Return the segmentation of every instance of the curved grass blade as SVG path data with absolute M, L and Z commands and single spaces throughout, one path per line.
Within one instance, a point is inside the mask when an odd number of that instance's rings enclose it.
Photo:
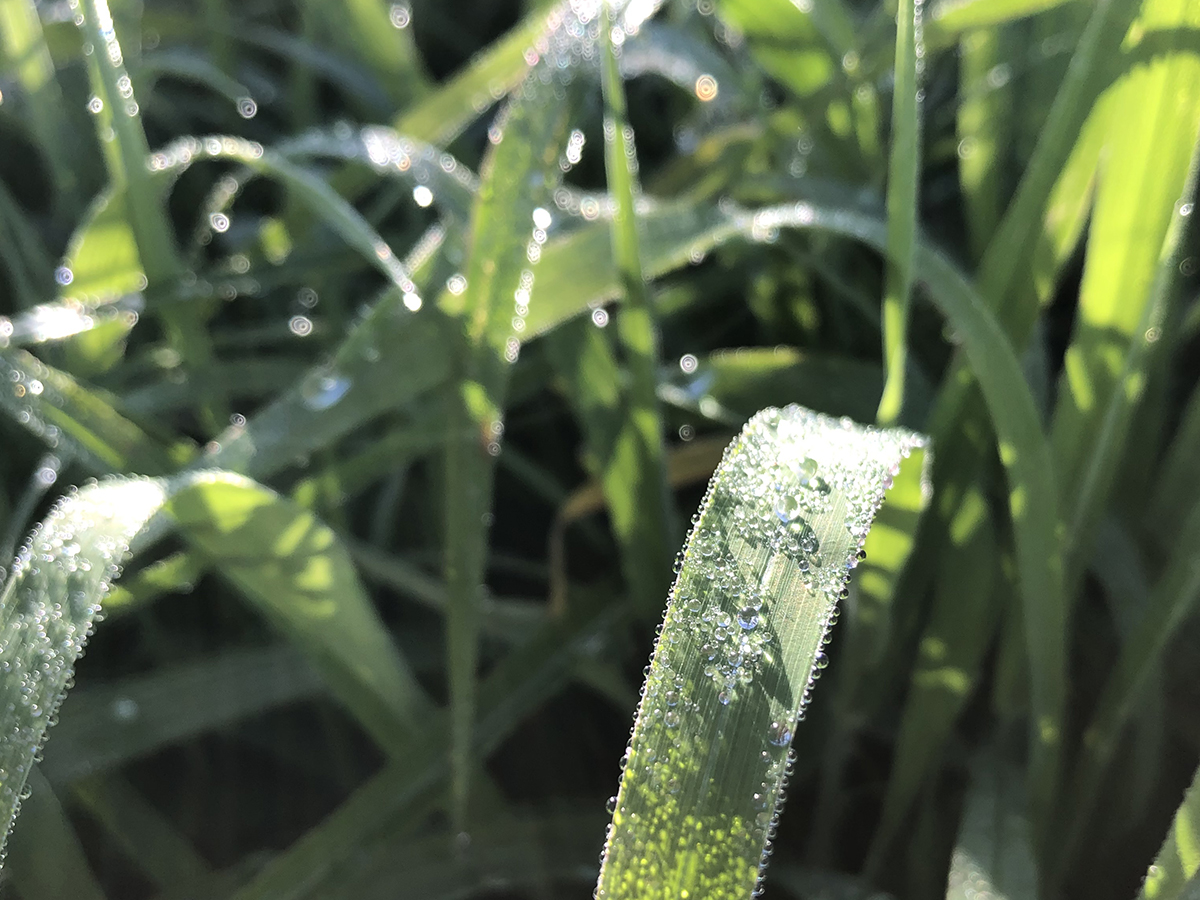
M 131 543 L 163 508 L 180 524 L 184 537 L 237 585 L 256 608 L 307 655 L 333 692 L 386 752 L 398 752 L 427 708 L 427 701 L 360 586 L 349 556 L 332 531 L 299 507 L 246 479 L 225 473 L 202 472 L 171 479 L 111 479 L 70 494 L 53 511 L 20 554 L 0 599 L 0 706 L 5 712 L 4 728 L 10 736 L 0 747 L 0 820 L 7 835 L 33 759 L 62 698 L 75 662 Z
M 683 558 L 636 721 L 597 888 L 597 898 L 746 897 L 756 888 L 775 828 L 793 732 L 826 659 L 822 649 L 883 492 L 904 457 L 925 442 L 920 436 L 899 430 L 875 431 L 791 407 L 758 413 L 727 452 L 712 481 Z
M 1058 777 L 1065 695 L 1065 610 L 1053 469 L 1036 406 L 1007 337 L 965 277 L 938 252 L 919 241 L 915 262 L 916 276 L 927 286 L 929 297 L 961 339 L 971 372 L 978 378 L 997 437 L 1009 481 L 1009 502 L 1015 531 L 1022 600 L 1026 614 L 1034 713 L 1037 724 L 1030 735 L 1035 785 L 1030 791 L 1031 802 L 1043 805 L 1032 818 L 1043 827 L 1049 816 L 1048 802 Z M 675 206 L 643 220 L 647 225 L 644 253 L 647 272 L 657 275 L 688 264 L 689 253 L 704 252 L 738 237 L 765 241 L 783 227 L 824 231 L 861 241 L 884 253 L 887 227 L 877 217 L 850 209 L 803 203 L 748 212 L 726 213 L 715 207 Z M 599 267 L 591 293 L 580 291 L 564 296 L 549 295 L 533 309 L 542 311 L 541 328 L 583 310 L 591 297 L 614 297 L 613 270 Z M 591 244 L 594 253 L 604 253 L 602 245 Z
M 167 499 L 163 483 L 143 479 L 102 483 L 83 490 L 56 506 L 18 557 L 0 598 L 0 709 L 4 710 L 5 740 L 0 745 L 0 830 L 7 837 L 37 751 L 66 689 L 72 670 L 129 543 Z
M 225 578 L 237 586 L 261 614 L 313 661 L 333 692 L 386 752 L 395 750 L 427 709 L 427 701 L 361 586 L 348 552 L 333 532 L 310 513 L 255 482 L 225 473 L 201 473 L 181 480 L 172 489 L 165 508 L 179 526 L 185 539 Z
M 920 126 L 919 77 L 923 67 L 921 7 L 912 0 L 900 0 L 896 13 L 897 31 L 895 61 L 895 83 L 892 106 L 892 131 L 887 188 L 888 242 L 882 314 L 886 379 L 876 418 L 881 425 L 893 425 L 899 418 L 904 397 L 907 353 L 907 329 L 911 299 L 918 218 L 918 185 L 920 170 Z
M 1200 770 L 1199 768 L 1176 813 L 1170 829 L 1154 862 L 1150 867 L 1137 900 L 1192 900 L 1198 890 L 1197 875 L 1200 870 Z

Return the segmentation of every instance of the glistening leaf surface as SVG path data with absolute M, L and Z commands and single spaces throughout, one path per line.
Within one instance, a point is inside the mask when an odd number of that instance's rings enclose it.
M 754 891 L 779 811 L 793 729 L 803 715 L 815 678 L 827 662 L 822 650 L 847 581 L 885 491 L 904 457 L 925 442 L 919 435 L 898 430 L 879 431 L 792 407 L 759 412 L 727 452 L 713 479 L 685 552 L 637 717 L 600 876 L 597 898 L 742 898 Z
M 348 555 L 331 530 L 299 507 L 247 479 L 225 473 L 202 472 L 171 479 L 112 479 L 84 488 L 60 502 L 19 555 L 0 600 L 0 729 L 8 736 L 0 745 L 0 829 L 7 834 L 34 758 L 71 677 L 73 666 L 131 543 L 164 506 L 181 524 L 184 537 L 213 561 L 263 615 L 302 649 L 334 693 L 384 749 L 394 750 L 426 708 L 424 698 L 358 582 Z

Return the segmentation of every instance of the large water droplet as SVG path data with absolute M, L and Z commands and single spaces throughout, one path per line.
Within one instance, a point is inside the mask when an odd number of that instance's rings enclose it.
M 350 379 L 339 375 L 328 374 L 317 376 L 311 376 L 304 382 L 301 388 L 301 394 L 305 405 L 314 410 L 321 410 L 329 408 L 336 404 L 349 390 L 352 384 Z

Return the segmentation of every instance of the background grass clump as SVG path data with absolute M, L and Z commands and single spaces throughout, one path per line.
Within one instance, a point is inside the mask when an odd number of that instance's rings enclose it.
M 1197 890 L 1200 738 L 1200 387 L 1200 243 L 1192 227 L 1200 133 L 1200 0 L 691 0 L 622 4 L 517 0 L 0 1 L 0 765 L 0 830 L 20 805 L 0 875 L 0 898 L 589 897 L 610 821 L 605 898 L 749 894 L 769 839 L 766 895 L 791 898 L 1181 898 Z M 750 691 L 742 660 L 702 641 L 711 622 L 728 635 L 753 632 L 776 695 L 734 708 L 698 674 Z M 636 814 L 701 821 L 695 843 L 659 851 Z M 654 668 L 642 686 L 689 519 L 700 523 L 684 554 Z M 934 450 L 930 472 L 898 467 L 900 448 Z M 628 773 L 615 798 L 640 687 L 645 697 Z M 745 532 L 743 505 L 787 540 Z M 670 749 L 684 785 L 657 778 Z M 726 570 L 709 590 L 704 562 L 715 555 Z M 838 417 L 908 430 L 857 430 Z

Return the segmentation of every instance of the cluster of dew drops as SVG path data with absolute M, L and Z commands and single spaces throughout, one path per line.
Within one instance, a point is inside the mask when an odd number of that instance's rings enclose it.
M 680 726 L 686 713 L 699 713 L 673 663 L 674 646 L 693 634 L 701 655 L 703 676 L 711 681 L 722 706 L 736 703 L 738 693 L 752 684 L 773 641 L 766 624 L 769 613 L 763 587 L 742 571 L 727 545 L 731 537 L 789 559 L 809 589 L 823 594 L 829 602 L 820 644 L 806 686 L 793 713 L 769 723 L 766 739 L 771 748 L 762 750 L 763 776 L 752 797 L 753 824 L 764 846 L 760 872 L 769 855 L 791 762 L 790 749 L 795 723 L 803 719 L 816 680 L 829 662 L 824 650 L 839 612 L 838 601 L 847 598 L 850 572 L 866 556 L 863 547 L 871 522 L 904 459 L 925 440 L 912 433 L 857 425 L 848 419 L 835 419 L 795 406 L 762 411 L 748 423 L 741 438 L 728 451 L 692 524 L 696 526 L 713 506 L 725 507 L 725 532 L 713 525 L 696 529 L 676 567 L 677 583 L 643 695 L 640 718 L 659 719 L 669 730 Z M 823 547 L 812 523 L 839 514 L 850 541 L 837 543 L 848 548 L 846 559 L 832 559 Z M 632 741 L 622 764 L 636 755 L 640 765 L 643 753 Z M 618 796 L 609 800 L 609 812 L 617 810 Z M 648 774 L 654 783 L 653 759 Z
M 129 540 L 161 506 L 165 493 L 160 481 L 135 477 L 70 489 L 40 525 L 36 526 L 13 562 L 11 609 L 0 635 L 0 702 L 5 720 L 15 724 L 4 740 L 10 751 L 0 762 L 0 809 L 13 812 L 27 793 L 27 775 L 65 692 L 70 685 L 75 664 L 101 612 L 101 604 L 129 549 Z

